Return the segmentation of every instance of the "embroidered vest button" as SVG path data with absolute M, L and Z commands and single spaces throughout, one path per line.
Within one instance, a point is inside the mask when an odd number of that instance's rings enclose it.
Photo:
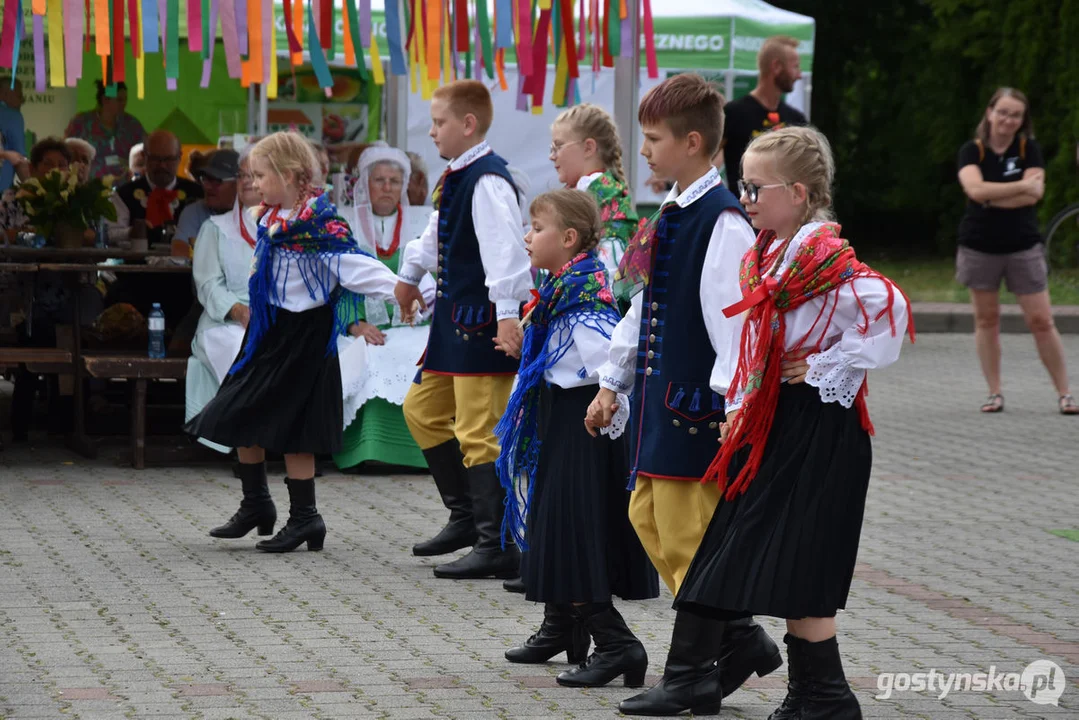
M 698 429 L 695 427 L 689 427 L 688 431 L 690 435 L 695 435 L 698 433 Z
M 714 430 L 718 428 L 718 423 L 713 421 L 709 423 L 709 429 L 713 429 Z
M 677 419 L 673 419 L 672 421 L 672 425 L 677 428 L 677 427 L 681 427 L 681 422 Z
M 440 289 L 436 294 L 436 297 L 440 298 L 443 297 L 443 293 Z
M 649 342 L 654 343 L 655 343 L 657 338 L 656 337 L 654 334 L 650 334 L 652 335 L 649 335 Z
M 658 302 L 652 302 L 651 307 L 652 311 L 656 311 L 660 308 Z
M 653 368 L 651 367 L 647 367 L 645 371 L 646 376 L 651 376 L 653 373 Z
M 652 318 L 650 323 L 652 327 L 656 327 L 658 324 L 658 319 L 656 318 Z
M 652 360 L 655 356 L 655 355 L 654 351 L 650 350 L 647 353 L 647 357 Z

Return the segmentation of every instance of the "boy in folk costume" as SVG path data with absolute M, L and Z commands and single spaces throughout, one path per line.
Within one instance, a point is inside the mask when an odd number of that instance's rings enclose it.
M 632 422 L 627 429 L 631 444 L 631 485 L 630 518 L 648 555 L 673 595 L 678 591 L 720 497 L 716 486 L 700 484 L 715 451 L 724 415 L 723 397 L 737 364 L 740 321 L 724 317 L 721 309 L 738 300 L 737 265 L 753 242 L 753 232 L 735 196 L 724 186 L 711 160 L 721 139 L 723 120 L 721 95 L 700 76 L 682 73 L 660 84 L 644 97 L 638 112 L 644 138 L 641 153 L 657 175 L 677 181 L 660 211 L 630 243 L 616 275 L 620 295 L 633 295 L 630 310 L 613 333 L 608 363 L 600 370 L 600 389 L 588 412 L 586 426 L 607 427 L 615 413 L 627 414 L 625 394 L 632 394 Z M 782 665 L 778 647 L 751 618 L 731 624 L 728 634 L 715 644 L 713 659 L 726 668 L 724 694 L 735 691 L 753 672 L 764 675 Z
M 456 578 L 517 577 L 520 553 L 512 544 L 503 549 L 501 528 L 505 495 L 494 468 L 500 447 L 493 431 L 507 404 L 518 362 L 496 348 L 496 342 L 509 354 L 520 350 L 522 332 L 518 324 L 521 303 L 529 298 L 532 282 L 517 192 L 505 161 L 491 150 L 485 139 L 494 113 L 487 87 L 476 81 L 458 81 L 436 89 L 431 105 L 432 125 L 430 134 L 441 155 L 451 161 L 436 191 L 436 210 L 425 233 L 404 250 L 395 297 L 406 316 L 426 306 L 417 285 L 426 273 L 435 272 L 438 286 L 431 331 L 421 370 L 404 403 L 405 419 L 418 445 L 422 449 L 445 506 L 450 510 L 450 521 L 435 537 L 412 548 L 416 556 L 441 555 L 472 545 L 470 554 L 435 568 L 435 577 Z

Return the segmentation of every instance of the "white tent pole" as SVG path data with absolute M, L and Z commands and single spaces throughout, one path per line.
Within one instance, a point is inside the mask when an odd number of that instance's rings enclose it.
M 387 76 L 386 89 L 386 140 L 389 145 L 404 151 L 408 151 L 408 76 L 391 74 Z
M 630 57 L 619 56 L 615 61 L 614 100 L 614 118 L 621 135 L 623 150 L 623 161 L 628 187 L 637 188 L 638 156 L 636 151 L 639 132 L 637 113 L 640 93 L 640 10 L 639 0 L 626 0 L 626 6 L 631 29 L 630 35 L 633 39 L 633 50 Z
M 259 136 L 266 136 L 268 133 L 268 95 L 264 84 L 259 84 L 259 101 L 258 124 L 258 132 Z

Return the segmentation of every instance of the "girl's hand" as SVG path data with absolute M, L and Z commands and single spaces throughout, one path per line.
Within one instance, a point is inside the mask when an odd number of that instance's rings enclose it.
M 385 334 L 376 326 L 366 322 L 362 321 L 352 324 L 349 328 L 349 334 L 358 338 L 363 337 L 369 345 L 379 346 L 385 345 L 386 339 Z
M 806 359 L 808 355 L 808 351 L 799 351 L 784 356 L 781 365 L 781 377 L 788 380 L 789 384 L 798 384 L 804 382 L 809 369 L 809 365 Z
M 499 350 L 503 352 L 510 357 L 520 359 L 520 348 L 513 349 L 507 345 L 503 344 L 499 337 L 493 339 L 494 346 Z

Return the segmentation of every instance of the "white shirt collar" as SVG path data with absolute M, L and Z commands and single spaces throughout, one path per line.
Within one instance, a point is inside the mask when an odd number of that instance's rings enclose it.
M 722 184 L 719 170 L 712 166 L 708 172 L 683 192 L 681 192 L 676 183 L 663 203 L 674 202 L 681 208 L 687 207 L 697 200 L 713 187 Z
M 585 176 L 581 177 L 576 184 L 576 190 L 586 191 L 594 181 L 603 175 L 603 171 L 598 172 Z
M 170 184 L 163 189 L 167 190 L 174 190 L 178 182 L 178 178 L 174 176 L 174 178 Z M 151 190 L 158 188 L 147 175 L 146 177 L 147 183 Z
M 453 171 L 461 170 L 492 151 L 487 141 L 484 141 L 453 160 L 449 164 L 450 170 Z

